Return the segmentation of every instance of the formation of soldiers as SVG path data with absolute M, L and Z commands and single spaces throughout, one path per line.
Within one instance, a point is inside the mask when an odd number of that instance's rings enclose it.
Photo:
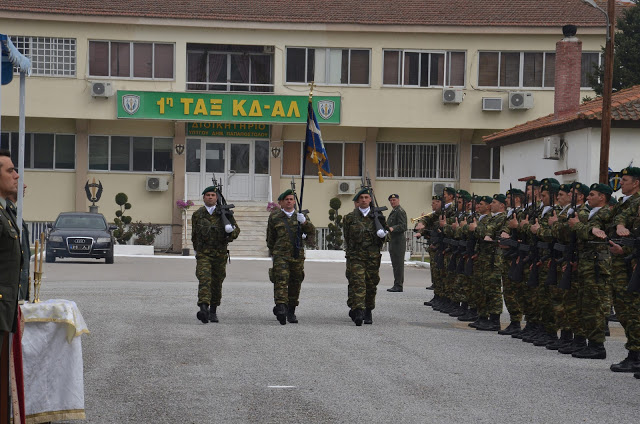
M 554 178 L 527 181 L 525 191 L 513 188 L 506 193 L 489 196 L 473 196 L 466 191 L 449 188 L 432 200 L 432 213 L 421 218 L 415 228 L 416 236 L 428 238 L 434 298 L 424 304 L 461 321 L 469 322 L 469 326 L 481 331 L 491 331 L 577 358 L 606 359 L 605 339 L 608 334 L 608 317 L 612 307 L 626 334 L 628 357 L 610 367 L 613 372 L 634 372 L 635 378 L 640 378 L 640 269 L 637 265 L 640 259 L 640 168 L 628 167 L 622 171 L 621 188 L 623 196 L 618 203 L 613 197 L 611 186 L 596 183 L 588 186 L 579 182 L 561 184 Z M 511 323 L 502 330 L 500 323 L 504 300 Z

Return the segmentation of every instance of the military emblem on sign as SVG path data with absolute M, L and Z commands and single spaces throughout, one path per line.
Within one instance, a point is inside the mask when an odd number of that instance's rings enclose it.
M 140 96 L 136 95 L 124 95 L 122 98 L 122 104 L 123 108 L 127 113 L 131 115 L 135 114 L 138 110 L 140 106 Z
M 614 190 L 612 191 L 617 191 L 620 189 L 620 185 L 622 176 L 625 173 L 622 171 L 616 172 L 609 168 L 608 176 L 609 182 L 609 186 Z
M 331 118 L 335 110 L 335 102 L 331 100 L 323 100 L 318 102 L 317 107 L 318 113 L 323 119 L 327 120 Z

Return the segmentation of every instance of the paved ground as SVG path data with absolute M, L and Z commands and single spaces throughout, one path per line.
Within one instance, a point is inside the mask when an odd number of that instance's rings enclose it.
M 618 324 L 614 324 L 613 335 L 607 342 L 608 360 L 578 360 L 504 336 L 472 330 L 455 320 L 421 304 L 432 292 L 426 290 L 428 269 L 408 268 L 405 293 L 389 293 L 391 265 L 382 265 L 382 280 L 372 326 L 355 327 L 347 315 L 344 263 L 308 263 L 298 316 L 300 324 L 281 326 L 272 314 L 272 286 L 266 278 L 269 261 L 233 261 L 228 267 L 219 324 L 201 324 L 196 318 L 196 284 L 193 259 L 172 257 L 154 259 L 118 257 L 114 265 L 92 262 L 58 262 L 46 265 L 41 298 L 62 298 L 76 301 L 92 333 L 83 337 L 87 423 L 361 423 L 507 423 L 514 422 L 637 423 L 639 381 L 629 374 L 613 374 L 607 367 L 624 357 L 624 337 Z

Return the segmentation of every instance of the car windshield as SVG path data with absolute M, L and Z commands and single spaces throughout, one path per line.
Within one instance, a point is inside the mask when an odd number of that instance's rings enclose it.
M 80 228 L 85 229 L 106 230 L 106 224 L 103 218 L 99 216 L 63 216 L 59 217 L 55 225 L 56 228 Z

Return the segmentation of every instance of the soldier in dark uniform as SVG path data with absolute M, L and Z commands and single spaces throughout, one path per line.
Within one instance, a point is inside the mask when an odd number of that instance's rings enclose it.
M 273 311 L 281 325 L 285 325 L 287 321 L 291 323 L 298 323 L 295 310 L 299 303 L 301 284 L 304 279 L 304 261 L 303 236 L 312 237 L 315 232 L 315 228 L 307 216 L 295 210 L 295 199 L 293 191 L 289 189 L 282 193 L 278 198 L 282 208 L 269 216 L 266 238 L 267 246 L 273 259 L 273 266 L 269 271 L 270 280 L 274 283 L 274 296 L 275 306 Z
M 197 318 L 204 323 L 211 322 L 218 322 L 217 308 L 220 304 L 222 293 L 222 284 L 226 275 L 226 264 L 228 256 L 227 244 L 238 237 L 240 230 L 231 214 L 229 218 L 230 224 L 224 225 L 220 210 L 217 208 L 218 190 L 217 186 L 209 186 L 202 192 L 205 205 L 194 212 L 191 220 L 192 224 L 192 234 L 191 238 L 196 255 L 196 275 L 199 281 L 198 294 L 198 305 L 200 309 L 197 313 Z
M 363 322 L 367 324 L 372 324 L 372 311 L 375 307 L 375 298 L 379 281 L 379 270 L 381 259 L 380 251 L 389 232 L 384 229 L 377 229 L 374 220 L 374 213 L 371 209 L 372 198 L 369 189 L 365 188 L 357 193 L 353 200 L 357 202 L 357 207 L 350 213 L 346 215 L 343 221 L 343 229 L 348 267 L 347 273 L 350 277 L 353 298 L 351 308 L 350 315 L 356 326 L 361 326 Z M 381 222 L 383 228 L 386 228 L 386 222 Z
M 406 213 L 399 203 L 399 196 L 396 194 L 391 194 L 388 198 L 392 209 L 387 220 L 387 224 L 389 228 L 390 241 L 389 242 L 389 252 L 392 264 L 394 277 L 394 285 L 390 288 L 386 290 L 389 292 L 402 292 L 404 279 L 404 258 L 406 250 L 406 241 L 405 232 L 407 229 L 407 217 Z

